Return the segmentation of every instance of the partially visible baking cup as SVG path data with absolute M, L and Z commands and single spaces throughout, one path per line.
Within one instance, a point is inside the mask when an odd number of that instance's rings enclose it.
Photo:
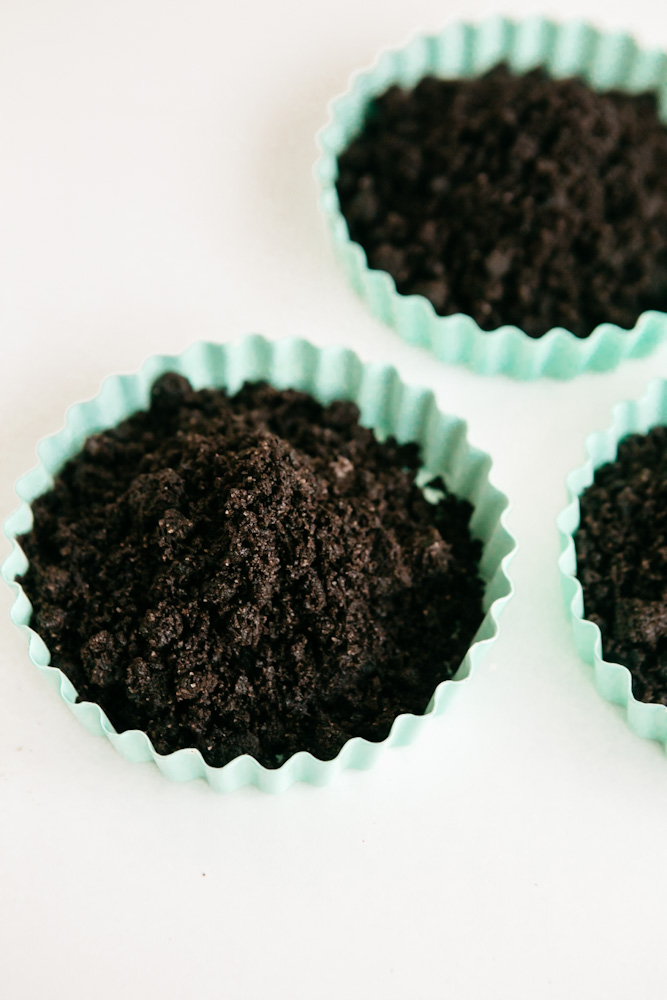
M 442 713 L 456 685 L 474 670 L 498 634 L 498 618 L 513 589 L 506 570 L 517 545 L 503 524 L 507 498 L 488 483 L 490 457 L 468 446 L 464 421 L 441 414 L 431 391 L 403 384 L 394 368 L 383 364 L 363 364 L 354 353 L 342 347 L 319 349 L 301 339 L 271 342 L 253 334 L 233 344 L 196 343 L 179 356 L 151 356 L 137 374 L 107 377 L 97 397 L 69 408 L 63 429 L 38 444 L 39 465 L 19 480 L 15 489 L 22 503 L 3 526 L 14 547 L 1 572 L 16 594 L 10 617 L 28 635 L 30 659 L 87 729 L 108 739 L 129 761 L 154 761 L 163 774 L 180 782 L 201 776 L 218 791 L 230 791 L 248 783 L 274 793 L 298 781 L 325 785 L 341 768 L 368 768 L 386 746 L 410 743 L 424 724 L 426 716 Z M 198 750 L 188 748 L 164 755 L 157 753 L 146 733 L 136 730 L 117 733 L 101 707 L 89 702 L 78 702 L 76 689 L 62 671 L 50 666 L 50 650 L 30 626 L 31 604 L 17 580 L 27 569 L 28 561 L 16 539 L 32 528 L 31 502 L 53 485 L 53 478 L 66 461 L 78 452 L 89 435 L 115 425 L 133 413 L 147 408 L 151 384 L 164 371 L 176 371 L 187 377 L 195 388 L 225 386 L 232 394 L 246 381 L 266 380 L 276 388 L 293 388 L 308 392 L 324 403 L 341 398 L 354 400 L 360 408 L 362 422 L 382 436 L 394 435 L 400 442 L 418 441 L 424 464 L 422 474 L 428 478 L 441 474 L 452 492 L 472 502 L 471 532 L 484 543 L 479 572 L 485 582 L 485 617 L 453 681 L 439 683 L 423 716 L 404 714 L 397 716 L 386 740 L 376 743 L 358 737 L 348 740 L 333 760 L 321 760 L 306 752 L 296 753 L 276 769 L 268 769 L 246 754 L 219 768 L 208 765 Z
M 471 316 L 463 314 L 439 316 L 428 299 L 419 295 L 403 295 L 397 291 L 395 281 L 387 272 L 370 268 L 364 248 L 350 239 L 347 223 L 341 212 L 337 189 L 338 157 L 361 131 L 369 102 L 394 84 L 412 88 L 422 77 L 462 78 L 480 75 L 503 61 L 519 74 L 541 66 L 552 78 L 580 77 L 596 90 L 618 89 L 631 93 L 653 90 L 658 96 L 661 118 L 667 118 L 667 53 L 640 49 L 632 37 L 621 33 L 602 33 L 583 21 L 560 24 L 537 17 L 517 23 L 497 16 L 478 25 L 454 23 L 435 36 L 417 36 L 403 48 L 382 52 L 371 67 L 353 74 L 347 91 L 329 104 L 329 121 L 317 135 L 321 154 L 314 168 L 320 188 L 320 205 L 337 256 L 354 290 L 364 299 L 376 317 L 395 328 L 407 342 L 431 350 L 442 362 L 462 364 L 481 374 L 505 374 L 522 380 L 544 376 L 566 379 L 587 371 L 611 371 L 625 358 L 646 356 L 667 335 L 667 314 L 655 310 L 642 313 L 629 331 L 611 323 L 600 324 L 587 338 L 579 338 L 565 328 L 555 327 L 539 338 L 531 338 L 517 327 L 508 325 L 489 332 L 483 331 Z
M 614 408 L 612 426 L 606 430 L 592 434 L 586 440 L 587 462 L 568 476 L 567 481 L 570 502 L 557 519 L 561 544 L 559 563 L 563 595 L 572 620 L 576 646 L 581 657 L 593 667 L 596 687 L 605 699 L 624 708 L 629 726 L 636 734 L 644 738 L 657 740 L 667 747 L 667 706 L 639 701 L 633 696 L 630 670 L 625 665 L 604 660 L 603 637 L 598 625 L 586 619 L 582 586 L 577 577 L 577 566 L 574 536 L 580 524 L 580 496 L 593 481 L 596 468 L 616 459 L 619 442 L 629 434 L 638 433 L 645 434 L 654 426 L 667 425 L 667 380 L 657 379 L 650 383 L 646 395 L 637 402 L 623 402 Z

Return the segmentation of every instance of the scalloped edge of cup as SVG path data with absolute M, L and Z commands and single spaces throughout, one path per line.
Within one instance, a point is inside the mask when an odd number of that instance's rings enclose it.
M 251 784 L 267 792 L 281 792 L 297 780 L 319 786 L 328 782 L 343 768 L 368 769 L 387 746 L 411 743 L 429 716 L 442 713 L 458 682 L 474 670 L 498 634 L 498 617 L 514 590 L 507 571 L 517 545 L 504 523 L 508 499 L 487 481 L 491 458 L 467 444 L 465 422 L 441 413 L 432 391 L 402 383 L 394 366 L 363 362 L 349 349 L 338 347 L 320 349 L 301 339 L 269 341 L 257 334 L 228 344 L 197 342 L 178 356 L 160 355 L 149 357 L 137 374 L 107 376 L 95 398 L 69 407 L 63 428 L 38 444 L 39 464 L 17 482 L 16 491 L 23 504 L 5 521 L 4 530 L 13 550 L 2 566 L 2 576 L 17 594 L 10 613 L 12 621 L 27 635 L 30 659 L 88 731 L 105 737 L 129 761 L 153 761 L 165 776 L 179 782 L 203 777 L 217 791 L 229 791 Z M 53 474 L 80 449 L 87 435 L 116 424 L 134 412 L 146 408 L 153 379 L 166 370 L 176 370 L 188 377 L 195 387 L 225 386 L 233 393 L 246 380 L 265 379 L 278 388 L 294 388 L 309 392 L 325 403 L 337 398 L 353 399 L 360 407 L 362 422 L 382 435 L 394 434 L 401 441 L 419 441 L 428 474 L 442 474 L 451 490 L 473 502 L 472 532 L 484 542 L 480 571 L 485 583 L 485 617 L 454 679 L 439 684 L 423 716 L 403 714 L 396 717 L 386 740 L 375 742 L 352 737 L 333 760 L 321 760 L 306 751 L 297 753 L 273 770 L 265 767 L 249 755 L 240 756 L 220 768 L 206 764 L 199 750 L 188 748 L 164 755 L 157 752 L 146 733 L 135 729 L 118 734 L 98 704 L 77 701 L 77 691 L 60 669 L 51 667 L 48 647 L 30 626 L 31 604 L 17 580 L 29 564 L 16 538 L 32 527 L 31 502 L 53 484 Z
M 394 83 L 410 87 L 426 74 L 452 78 L 478 76 L 503 60 L 520 73 L 541 66 L 555 78 L 579 76 L 596 89 L 618 88 L 633 93 L 650 90 L 658 95 L 661 116 L 667 120 L 667 52 L 641 48 L 631 35 L 621 32 L 603 32 L 584 21 L 558 22 L 535 16 L 518 22 L 496 15 L 478 24 L 454 22 L 435 35 L 418 35 L 401 47 L 382 51 L 371 66 L 353 73 L 347 91 L 328 102 L 329 119 L 316 136 L 320 154 L 313 169 L 319 188 L 319 205 L 336 255 L 352 287 L 379 320 L 393 327 L 406 342 L 429 350 L 442 362 L 461 364 L 480 374 L 502 374 L 524 380 L 545 376 L 565 380 L 585 372 L 602 372 L 614 369 L 623 359 L 647 356 L 667 335 L 667 313 L 653 310 L 642 313 L 630 330 L 608 322 L 598 325 L 588 338 L 579 338 L 563 327 L 555 327 L 540 338 L 530 338 L 517 326 L 505 325 L 493 331 L 483 331 L 470 315 L 439 316 L 424 296 L 399 294 L 394 279 L 385 271 L 370 269 L 364 248 L 351 240 L 336 191 L 337 156 L 360 130 L 368 101 Z
M 583 589 L 577 576 L 576 553 L 574 535 L 580 523 L 580 495 L 593 481 L 595 470 L 616 458 L 618 444 L 627 434 L 648 432 L 652 427 L 667 425 L 667 380 L 655 379 L 649 383 L 646 394 L 637 401 L 624 401 L 614 407 L 611 427 L 588 436 L 585 443 L 588 458 L 584 464 L 571 472 L 566 481 L 570 501 L 557 518 L 560 540 L 561 553 L 558 561 L 563 595 L 572 623 L 576 647 L 581 658 L 593 668 L 595 685 L 599 693 L 608 701 L 623 708 L 626 719 L 633 732 L 642 738 L 656 740 L 667 749 L 667 706 L 637 700 L 632 692 L 632 679 L 630 671 L 625 665 L 604 659 L 602 634 L 598 626 L 585 618 Z

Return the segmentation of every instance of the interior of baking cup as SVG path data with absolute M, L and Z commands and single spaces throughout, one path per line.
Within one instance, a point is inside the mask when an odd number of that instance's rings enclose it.
M 166 755 L 158 754 L 147 735 L 135 729 L 118 734 L 101 708 L 94 703 L 77 701 L 77 692 L 62 671 L 50 666 L 50 651 L 30 625 L 31 605 L 16 578 L 26 571 L 27 560 L 16 539 L 32 527 L 31 502 L 53 485 L 53 475 L 79 450 L 90 434 L 115 425 L 131 414 L 147 407 L 152 383 L 164 371 L 176 371 L 189 378 L 194 388 L 225 386 L 232 394 L 246 381 L 266 380 L 276 388 L 295 388 L 310 393 L 324 403 L 340 398 L 355 400 L 360 409 L 362 423 L 373 428 L 379 437 L 394 435 L 400 442 L 417 441 L 421 446 L 424 479 L 441 474 L 449 488 L 474 506 L 470 532 L 484 543 L 479 571 L 485 583 L 484 618 L 456 675 L 457 682 L 474 670 L 498 634 L 498 618 L 512 591 L 507 567 L 517 545 L 503 523 L 508 499 L 489 483 L 490 457 L 468 445 L 464 421 L 441 413 L 432 391 L 404 384 L 393 367 L 382 364 L 365 364 L 349 349 L 336 347 L 320 349 L 302 340 L 269 341 L 254 334 L 232 344 L 197 343 L 179 356 L 151 356 L 137 374 L 107 377 L 97 397 L 69 408 L 63 429 L 42 441 L 38 448 L 39 464 L 16 484 L 21 504 L 4 526 L 13 548 L 1 571 L 16 593 L 11 618 L 28 637 L 30 659 L 87 729 L 108 739 L 130 761 L 153 760 L 164 775 L 179 782 L 200 777 L 222 792 L 250 783 L 270 792 L 280 791 L 298 780 L 316 784 L 326 783 L 343 767 L 365 768 L 371 765 L 385 746 L 410 743 L 430 715 L 442 713 L 456 685 L 452 680 L 438 684 L 424 715 L 397 715 L 387 739 L 377 743 L 360 738 L 350 739 L 333 760 L 321 760 L 306 752 L 296 753 L 276 769 L 267 769 L 246 754 L 219 768 L 207 764 L 198 750 L 187 748 Z
M 541 66 L 553 78 L 579 77 L 595 90 L 616 88 L 633 94 L 649 90 L 657 94 L 661 118 L 667 121 L 667 55 L 662 51 L 641 49 L 631 36 L 620 32 L 603 33 L 584 21 L 558 23 L 538 16 L 517 22 L 496 15 L 480 24 L 454 23 L 435 36 L 417 36 L 403 47 L 382 52 L 371 67 L 353 74 L 347 91 L 329 103 L 329 120 L 318 135 L 320 155 L 314 168 L 320 191 L 320 205 L 337 257 L 351 285 L 379 320 L 394 327 L 407 342 L 428 349 L 443 362 L 462 364 L 481 374 L 503 374 L 523 380 L 544 376 L 565 379 L 586 371 L 611 371 L 625 358 L 645 356 L 663 340 L 667 331 L 667 314 L 654 310 L 643 312 L 629 331 L 611 323 L 601 323 L 587 338 L 579 338 L 563 327 L 555 327 L 539 338 L 531 338 L 513 324 L 484 332 L 468 314 L 438 315 L 425 296 L 399 294 L 393 278 L 386 272 L 369 268 L 364 248 L 350 239 L 347 224 L 340 210 L 336 185 L 338 156 L 361 130 L 369 102 L 393 84 L 412 87 L 427 74 L 449 79 L 481 75 L 502 61 L 519 74 Z
M 593 481 L 595 470 L 616 458 L 619 442 L 629 434 L 638 433 L 645 434 L 653 427 L 667 425 L 667 381 L 656 379 L 650 383 L 646 395 L 639 400 L 620 403 L 614 408 L 612 425 L 604 431 L 593 433 L 586 441 L 587 461 L 568 476 L 567 483 L 570 501 L 558 518 L 561 548 L 559 563 L 563 595 L 572 623 L 576 645 L 581 658 L 593 667 L 595 684 L 600 694 L 611 703 L 621 706 L 632 730 L 640 737 L 657 740 L 667 747 L 667 706 L 638 701 L 633 695 L 631 673 L 625 665 L 604 660 L 604 640 L 598 625 L 586 618 L 583 589 L 577 575 L 576 548 L 574 538 L 580 523 L 580 496 Z

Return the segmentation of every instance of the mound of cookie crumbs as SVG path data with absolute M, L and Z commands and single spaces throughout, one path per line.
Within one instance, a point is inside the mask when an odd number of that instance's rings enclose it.
M 32 624 L 82 699 L 100 703 L 119 732 L 133 727 L 146 731 L 160 753 L 196 746 L 213 766 L 247 752 L 270 768 L 300 749 L 331 759 L 350 736 L 384 739 L 397 713 L 423 713 L 437 684 L 455 673 L 481 621 L 483 587 L 477 571 L 481 545 L 469 536 L 470 505 L 448 494 L 439 480 L 437 502 L 428 502 L 414 481 L 420 458 L 417 446 L 380 441 L 359 423 L 357 407 L 346 401 L 323 406 L 306 394 L 247 383 L 233 398 L 218 388 L 195 391 L 183 377 L 169 372 L 154 383 L 149 411 L 137 413 L 114 428 L 92 436 L 60 472 L 52 489 L 33 503 L 34 527 L 20 540 L 30 565 L 21 583 L 33 605 Z
M 632 434 L 619 444 L 616 460 L 596 469 L 594 481 L 581 495 L 581 524 L 575 535 L 578 574 L 584 593 L 585 616 L 601 628 L 604 660 L 625 664 L 631 671 L 633 693 L 638 700 L 667 704 L 667 428 L 658 426 L 645 435 Z
M 659 118 L 655 94 L 596 93 L 578 79 L 552 80 L 540 69 L 518 76 L 501 64 L 480 78 L 456 80 L 424 79 L 411 91 L 394 86 L 371 102 L 362 130 L 339 157 L 338 195 L 351 237 L 365 249 L 370 267 L 389 272 L 401 293 L 425 295 L 439 315 L 470 314 L 484 331 L 513 323 L 535 338 L 560 325 L 585 338 L 603 321 L 630 328 L 645 309 L 667 310 L 667 130 Z

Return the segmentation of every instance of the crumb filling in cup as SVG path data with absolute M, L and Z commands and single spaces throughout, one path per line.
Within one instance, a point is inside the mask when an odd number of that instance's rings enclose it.
M 664 699 L 666 693 L 653 686 L 654 673 L 643 669 L 641 648 L 637 649 L 633 639 L 632 619 L 642 628 L 641 643 L 656 646 L 664 632 L 664 597 L 650 584 L 649 600 L 637 598 L 636 589 L 647 590 L 641 578 L 652 579 L 661 558 L 658 526 L 650 528 L 650 541 L 640 550 L 619 552 L 605 579 L 598 581 L 599 573 L 587 571 L 587 577 L 607 591 L 605 603 L 613 602 L 613 629 L 605 637 L 594 617 L 594 612 L 587 610 L 584 590 L 577 574 L 577 533 L 582 523 L 581 497 L 595 484 L 600 491 L 599 469 L 612 474 L 616 480 L 607 490 L 609 514 L 622 519 L 627 516 L 628 505 L 659 502 L 659 491 L 654 491 L 653 499 L 644 496 L 646 484 L 652 485 L 647 465 L 640 471 L 640 491 L 617 478 L 619 445 L 635 447 L 632 436 L 641 435 L 642 448 L 651 429 L 667 427 L 667 381 L 658 378 L 649 384 L 646 394 L 639 401 L 625 401 L 614 407 L 612 425 L 605 430 L 591 435 L 586 440 L 587 461 L 567 477 L 570 501 L 558 518 L 561 548 L 559 564 L 563 594 L 572 623 L 577 650 L 584 661 L 593 667 L 596 688 L 606 700 L 621 707 L 631 729 L 642 738 L 656 740 L 667 748 L 667 705 L 651 699 L 651 688 Z M 615 662 L 605 651 L 619 642 L 619 625 L 621 643 L 635 663 Z M 647 701 L 639 700 L 633 690 L 633 672 L 640 692 L 647 692 Z M 635 578 L 635 584 L 629 588 L 625 577 Z M 646 566 L 636 566 L 639 559 L 649 560 Z M 609 528 L 601 526 L 600 530 L 610 536 Z M 635 522 L 627 525 L 634 535 Z M 608 551 L 609 543 L 606 537 L 603 544 Z M 606 488 L 607 477 L 601 487 Z
M 370 766 L 385 746 L 411 742 L 429 716 L 442 713 L 456 686 L 475 668 L 497 635 L 499 614 L 513 591 L 506 570 L 516 545 L 503 523 L 507 499 L 488 482 L 490 458 L 467 444 L 465 423 L 440 412 L 431 391 L 403 384 L 393 366 L 362 363 L 352 351 L 342 348 L 319 349 L 302 340 L 271 342 L 253 334 L 231 344 L 197 343 L 179 356 L 155 356 L 148 359 L 138 374 L 107 377 L 95 399 L 70 407 L 63 430 L 39 443 L 39 465 L 16 484 L 22 505 L 7 521 L 4 529 L 14 548 L 3 567 L 3 576 L 17 594 L 10 616 L 28 637 L 30 658 L 81 722 L 93 733 L 104 735 L 129 761 L 154 761 L 165 776 L 180 781 L 201 777 L 219 791 L 229 791 L 248 783 L 267 791 L 279 791 L 298 780 L 316 784 L 327 783 L 343 767 L 362 768 Z M 128 728 L 118 733 L 101 707 L 91 701 L 80 701 L 72 681 L 59 669 L 50 665 L 51 653 L 44 640 L 30 627 L 32 608 L 21 582 L 30 565 L 20 543 L 33 525 L 32 502 L 48 494 L 64 465 L 85 448 L 99 448 L 99 432 L 119 426 L 126 418 L 147 410 L 153 385 L 167 371 L 188 380 L 193 390 L 224 387 L 230 397 L 246 383 L 264 382 L 278 390 L 292 389 L 307 393 L 324 406 L 338 400 L 351 400 L 359 408 L 361 425 L 371 429 L 379 442 L 394 438 L 399 447 L 413 443 L 419 447 L 420 470 L 416 481 L 426 501 L 432 502 L 427 486 L 440 477 L 449 492 L 471 505 L 470 535 L 482 545 L 477 570 L 483 586 L 480 624 L 452 678 L 438 683 L 420 713 L 397 714 L 385 739 L 372 740 L 352 735 L 331 759 L 322 759 L 302 749 L 269 768 L 245 751 L 221 766 L 210 765 L 199 750 L 188 746 L 166 753 L 158 752 L 144 730 Z M 97 674 L 105 672 L 105 653 L 114 637 L 101 634 L 86 648 Z M 161 546 L 171 547 L 182 526 L 174 512 L 166 511 L 160 523 Z M 181 487 L 171 480 L 164 484 L 166 493 Z M 293 464 L 297 460 L 293 451 L 285 460 Z M 129 500 L 141 506 L 139 494 Z M 297 477 L 307 474 L 296 465 Z M 261 481 L 250 488 L 262 489 Z
M 341 209 L 339 158 L 359 139 L 371 103 L 395 85 L 410 91 L 423 80 L 474 81 L 504 64 L 514 76 L 542 70 L 552 80 L 579 79 L 591 93 L 617 91 L 624 95 L 653 94 L 661 122 L 666 116 L 667 58 L 663 52 L 643 50 L 627 34 L 602 32 L 583 22 L 557 23 L 537 17 L 518 22 L 496 16 L 478 25 L 454 23 L 437 35 L 415 37 L 405 47 L 382 52 L 371 67 L 353 75 L 347 92 L 330 102 L 330 119 L 317 136 L 321 154 L 314 168 L 320 189 L 320 206 L 337 256 L 351 284 L 378 319 L 394 327 L 406 341 L 431 350 L 441 361 L 463 364 L 481 374 L 505 374 L 522 380 L 543 376 L 567 379 L 585 371 L 609 371 L 625 358 L 644 356 L 663 340 L 667 327 L 667 315 L 661 308 L 666 293 L 659 260 L 654 277 L 647 274 L 637 312 L 617 309 L 627 319 L 611 322 L 604 308 L 591 311 L 602 318 L 593 329 L 573 331 L 574 322 L 527 335 L 523 324 L 508 320 L 493 303 L 502 295 L 503 281 L 518 303 L 523 299 L 525 271 L 539 258 L 535 289 L 563 287 L 563 300 L 571 290 L 564 259 L 549 265 L 549 217 L 538 229 L 523 234 L 517 247 L 506 241 L 479 249 L 478 241 L 493 232 L 490 206 L 483 210 L 490 227 L 481 226 L 479 213 L 466 209 L 474 224 L 470 231 L 453 231 L 454 215 L 464 203 L 486 205 L 485 196 L 469 192 L 484 180 L 484 161 L 476 168 L 481 137 L 476 133 L 468 187 L 453 190 L 454 206 L 447 201 L 447 190 L 425 200 L 450 204 L 448 215 L 424 217 L 422 227 L 406 237 L 404 211 L 408 196 L 421 204 L 423 174 L 410 181 L 411 169 L 424 171 L 437 153 L 436 138 L 419 165 L 408 156 L 413 137 L 387 133 L 387 143 L 397 146 L 375 193 L 389 213 L 367 223 L 363 214 L 377 210 L 376 197 L 362 199 L 360 227 L 372 235 L 371 267 L 367 251 L 350 237 L 349 225 Z M 609 246 L 617 211 L 624 210 L 626 224 L 633 223 L 635 209 L 628 209 L 611 156 L 603 194 L 612 207 L 601 210 L 597 193 L 589 192 L 597 214 L 594 244 L 585 218 L 581 232 L 581 249 L 576 242 L 568 251 L 580 269 L 596 246 Z M 462 254 L 467 262 L 461 273 L 465 278 L 477 268 L 491 297 L 479 303 L 504 325 L 480 327 L 469 311 L 451 312 L 446 300 L 467 301 L 455 277 Z M 647 259 L 640 236 L 650 223 L 638 214 L 636 239 L 618 235 L 618 254 L 625 257 L 630 242 Z M 537 154 L 529 169 L 544 167 L 545 175 L 534 180 L 539 188 L 555 183 L 549 175 L 561 161 Z M 627 264 L 619 265 L 618 286 L 625 292 L 635 277 L 637 261 L 628 257 Z M 531 187 L 521 191 L 521 204 L 544 197 Z M 555 218 L 569 230 L 572 224 L 558 214 L 558 191 L 552 190 Z M 358 182 L 371 183 L 374 169 L 361 166 Z M 603 302 L 610 284 L 601 272 L 597 278 Z M 593 280 L 582 289 L 582 301 L 596 295 Z M 392 179 L 404 156 L 405 182 Z M 591 167 L 579 166 L 582 183 L 590 178 Z M 428 182 L 449 185 L 446 173 Z M 647 217 L 652 213 L 652 195 L 645 198 Z M 516 226 L 527 228 L 526 216 L 518 215 Z M 508 162 L 515 173 L 519 150 Z M 611 256 L 605 252 L 601 268 L 610 266 Z M 582 188 L 577 181 L 565 197 Z M 410 228 L 422 218 L 409 216 Z M 636 198 L 638 191 L 628 190 L 628 199 Z M 605 121 L 611 141 L 614 128 Z M 532 242 L 543 240 L 534 253 Z M 599 112 L 601 125 L 608 112 Z M 518 252 L 525 263 L 517 266 Z M 531 161 L 531 149 L 522 152 Z M 443 236 L 444 222 L 451 231 Z

